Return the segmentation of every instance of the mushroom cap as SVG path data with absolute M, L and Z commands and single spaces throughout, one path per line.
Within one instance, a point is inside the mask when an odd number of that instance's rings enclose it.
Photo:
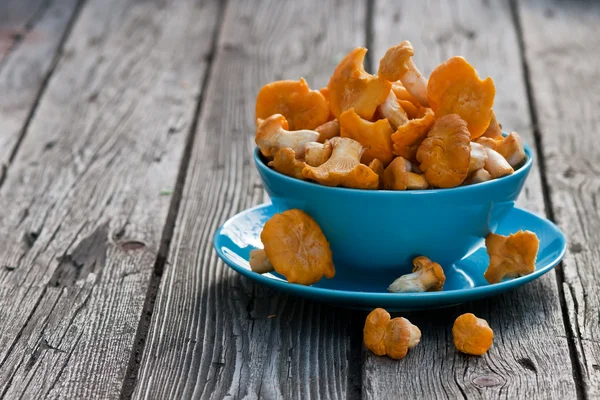
M 308 214 L 298 209 L 291 209 L 275 215 L 265 223 L 261 236 L 261 240 L 268 258 L 276 271 L 286 277 L 288 282 L 309 285 L 316 283 L 324 276 L 331 278 L 336 274 L 329 244 L 319 225 Z
M 385 340 L 387 328 L 391 318 L 389 313 L 385 310 L 381 308 L 376 308 L 368 314 L 363 330 L 363 339 L 365 347 L 377 355 L 380 356 L 386 355 L 386 340 Z
M 492 138 L 482 136 L 482 137 L 477 138 L 474 142 L 479 144 L 486 148 L 490 148 L 491 149 L 496 150 L 498 144 L 497 140 L 496 140 Z
M 317 167 L 306 166 L 302 171 L 305 178 L 311 179 L 321 184 L 328 186 L 341 186 L 360 189 L 377 189 L 379 185 L 379 176 L 366 165 L 359 163 L 364 150 L 361 144 L 353 139 L 347 138 L 336 137 L 330 140 L 333 147 L 332 153 L 328 160 L 323 164 Z
M 502 138 L 502 130 L 500 125 L 498 122 L 494 111 L 492 110 L 490 122 L 487 128 L 483 134 L 482 133 L 482 137 L 486 137 L 494 139 L 498 138 Z
M 310 166 L 317 167 L 321 165 L 327 161 L 331 155 L 332 151 L 332 146 L 329 141 L 325 141 L 325 143 L 311 142 L 305 144 L 305 163 Z
M 389 357 L 395 359 L 401 359 L 405 357 L 409 349 L 415 346 L 419 343 L 421 336 L 421 331 L 406 318 L 394 318 L 389 321 L 385 337 L 386 347 L 386 352 Z
M 406 190 L 408 183 L 408 175 L 410 170 L 409 163 L 403 157 L 399 156 L 394 159 L 385 169 L 383 175 L 383 183 L 384 189 L 389 190 Z
M 426 110 L 432 110 L 429 108 L 425 108 L 421 106 L 417 103 L 413 103 L 407 100 L 398 99 L 398 102 L 407 115 L 408 119 L 415 119 L 422 118 L 425 114 Z M 431 115 L 433 115 L 433 111 L 431 111 Z
M 383 176 L 385 168 L 383 164 L 379 159 L 375 158 L 368 165 L 368 167 L 376 173 L 379 177 L 379 189 L 383 189 Z
M 414 267 L 413 272 L 423 271 L 424 277 L 426 281 L 424 286 L 426 287 L 428 291 L 438 291 L 442 290 L 446 279 L 443 269 L 439 263 L 434 262 L 428 258 L 424 256 L 419 256 L 412 260 Z
M 492 344 L 494 336 L 493 330 L 489 326 L 486 320 L 477 317 L 471 313 L 465 313 L 457 318 L 454 323 L 452 330 L 454 344 L 457 350 L 470 355 L 482 355 L 488 351 Z
M 255 114 L 256 118 L 266 119 L 274 114 L 282 114 L 288 121 L 290 130 L 313 129 L 328 121 L 330 111 L 326 100 L 322 93 L 316 90 L 311 90 L 303 77 L 299 81 L 285 80 L 273 82 L 265 85 L 260 89 L 256 99 Z
M 457 114 L 466 121 L 472 139 L 480 137 L 486 130 L 490 123 L 495 93 L 495 87 L 492 79 L 488 76 L 484 81 L 479 78 L 476 71 L 463 57 L 455 56 L 436 67 L 430 76 L 428 84 L 428 97 L 430 106 L 438 117 L 450 114 Z
M 392 149 L 392 137 L 393 130 L 387 119 L 381 119 L 375 122 L 366 121 L 357 114 L 354 109 L 349 109 L 340 115 L 341 137 L 350 138 L 355 140 L 361 144 L 365 149 L 361 161 L 366 164 L 370 163 L 373 159 L 377 158 L 385 165 L 389 164 L 393 158 Z
M 287 147 L 278 150 L 275 155 L 273 161 L 269 162 L 269 166 L 273 168 L 277 171 L 285 175 L 293 177 L 297 179 L 305 180 L 305 179 L 302 173 L 303 168 L 306 166 L 306 162 L 296 159 L 296 155 L 293 149 Z
M 330 109 L 334 116 L 339 119 L 340 115 L 345 111 L 352 108 L 363 118 L 371 120 L 375 112 L 378 105 L 384 102 L 391 88 L 391 84 L 385 80 L 376 76 L 371 75 L 365 72 L 363 64 L 367 49 L 362 47 L 357 47 L 348 54 L 339 64 L 336 68 L 332 76 L 328 85 L 329 94 L 328 95 Z
M 378 72 L 379 76 L 391 82 L 400 80 L 402 76 L 408 71 L 407 61 L 414 55 L 414 49 L 409 41 L 404 41 L 397 45 L 392 47 L 387 50 L 384 56 L 380 61 Z
M 489 257 L 489 264 L 487 269 L 484 274 L 485 279 L 491 284 L 499 283 L 505 278 L 512 278 L 529 274 L 535 271 L 535 263 L 539 246 L 539 240 L 534 232 L 521 230 L 508 236 L 504 236 L 491 233 L 486 238 L 486 246 Z
M 340 125 L 338 121 L 334 119 L 323 124 L 316 128 L 315 129 L 319 134 L 318 142 L 323 143 L 327 140 L 340 135 Z
M 397 155 L 413 161 L 416 159 L 416 154 L 419 147 L 427 135 L 435 121 L 435 117 L 433 111 L 429 108 L 419 107 L 420 114 L 417 118 L 411 119 L 405 124 L 401 126 L 392 134 L 391 138 L 393 142 L 393 153 Z
M 427 137 L 418 149 L 416 157 L 420 164 L 419 168 L 423 171 L 426 179 L 430 185 L 442 188 L 448 188 L 460 185 L 467 177 L 470 160 L 470 135 L 465 121 L 455 114 L 450 114 L 437 119 Z

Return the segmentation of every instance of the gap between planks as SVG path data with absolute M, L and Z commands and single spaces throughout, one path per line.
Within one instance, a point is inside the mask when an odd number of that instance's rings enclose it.
M 170 248 L 182 198 L 183 190 L 192 153 L 197 125 L 201 115 L 206 95 L 206 89 L 212 76 L 214 61 L 222 31 L 224 15 L 228 0 L 222 0 L 219 4 L 217 19 L 213 33 L 210 51 L 207 58 L 207 69 L 201 83 L 201 87 L 194 113 L 193 121 L 187 134 L 184 151 L 165 225 L 162 232 L 160 246 L 148 287 L 141 316 L 136 333 L 121 392 L 121 399 L 131 399 L 137 382 L 142 355 L 144 350 L 156 299 L 162 278 L 164 268 Z
M 25 136 L 42 97 L 46 90 L 49 81 L 55 70 L 57 64 L 62 54 L 65 42 L 70 35 L 73 27 L 79 16 L 84 4 L 88 0 L 79 0 L 74 11 L 67 24 L 67 26 L 60 40 L 48 70 L 44 77 L 20 132 L 6 164 L 1 166 L 0 175 L 0 189 L 2 186 L 9 169 L 16 155 Z M 34 14 L 30 20 L 26 22 L 23 33 L 14 42 L 10 48 L 0 61 L 0 73 L 9 56 L 16 49 L 26 36 L 49 8 L 51 0 L 47 0 Z
M 525 86 L 531 119 L 535 146 L 538 158 L 538 161 L 544 206 L 548 218 L 555 223 L 554 208 L 550 194 L 547 174 L 546 163 L 536 104 L 531 81 L 530 71 L 525 51 L 525 45 L 519 10 L 518 0 L 509 0 L 511 8 L 513 22 L 516 30 Z M 570 323 L 569 318 L 569 311 L 567 305 L 563 286 L 565 281 L 562 261 L 555 268 L 555 274 L 563 323 L 567 334 L 568 347 L 577 397 L 579 399 L 583 399 L 587 398 L 582 386 L 583 382 L 583 373 L 578 359 L 575 340 L 576 333 Z

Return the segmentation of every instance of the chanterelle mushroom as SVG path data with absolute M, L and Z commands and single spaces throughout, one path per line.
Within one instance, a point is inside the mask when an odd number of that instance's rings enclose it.
M 262 249 L 255 249 L 250 252 L 250 256 L 249 263 L 252 271 L 256 272 L 261 274 L 266 273 L 273 271 L 273 267 L 268 258 L 267 257 L 266 252 Z
M 379 184 L 379 179 L 378 175 L 366 165 L 359 163 L 364 150 L 361 144 L 353 139 L 347 138 L 336 137 L 330 140 L 333 147 L 332 153 L 329 159 L 323 164 L 317 167 L 306 166 L 303 170 L 304 177 L 310 179 L 327 186 L 341 186 L 360 189 L 377 189 Z
M 405 318 L 396 318 L 392 319 L 389 313 L 385 310 L 381 308 L 376 308 L 367 316 L 363 330 L 363 338 L 365 347 L 371 351 L 376 355 L 381 356 L 386 355 L 391 358 L 396 359 L 401 359 L 405 357 L 409 349 L 415 347 L 420 341 L 421 333 L 418 327 Z
M 489 264 L 484 276 L 487 281 L 492 284 L 501 282 L 505 278 L 513 278 L 529 274 L 535 271 L 535 263 L 539 246 L 539 240 L 534 232 L 522 230 L 508 236 L 504 236 L 491 233 L 487 236 L 485 241 L 487 250 L 489 257 Z
M 468 185 L 485 182 L 493 179 L 490 174 L 486 170 L 482 168 L 477 170 L 470 174 L 468 178 L 464 181 L 463 185 Z
M 340 123 L 336 120 L 331 120 L 316 128 L 315 127 L 315 131 L 319 133 L 319 137 L 318 142 L 323 143 L 327 140 L 340 135 Z
M 377 106 L 384 102 L 391 88 L 391 84 L 384 79 L 369 74 L 365 72 L 363 64 L 364 58 L 367 52 L 367 48 L 359 47 L 351 51 L 340 63 L 336 68 L 330 80 L 328 87 L 328 94 L 330 109 L 333 114 L 337 119 L 345 111 L 349 109 L 354 108 L 357 114 L 366 119 L 371 120 L 376 110 Z
M 305 163 L 311 166 L 316 167 L 320 166 L 328 160 L 331 155 L 332 151 L 332 145 L 328 140 L 324 142 L 326 143 L 310 142 L 305 145 Z
M 526 155 L 524 148 L 523 142 L 519 134 L 513 131 L 507 136 L 499 140 L 495 150 L 502 155 L 513 168 L 515 168 L 525 161 Z
M 304 147 L 306 143 L 316 141 L 319 137 L 319 133 L 311 130 L 304 130 L 288 131 L 288 123 L 284 116 L 280 114 L 274 114 L 265 119 L 257 128 L 256 132 L 255 141 L 264 156 L 271 157 L 280 149 L 288 147 L 294 151 L 297 157 L 302 157 L 304 154 Z
M 486 320 L 477 317 L 471 313 L 464 313 L 455 320 L 452 330 L 454 344 L 457 350 L 463 353 L 473 355 L 482 355 L 488 351 L 492 344 L 494 335 Z
M 413 261 L 414 268 L 412 273 L 404 275 L 397 279 L 388 287 L 388 291 L 393 292 L 415 292 L 438 291 L 442 291 L 446 278 L 443 270 L 440 265 L 423 256 L 418 256 Z
M 505 158 L 493 149 L 484 146 L 487 156 L 484 168 L 488 171 L 493 179 L 512 174 L 514 170 Z
M 393 157 L 392 150 L 392 141 L 391 137 L 393 130 L 387 119 L 381 119 L 375 122 L 366 121 L 357 114 L 354 109 L 350 109 L 341 114 L 339 119 L 341 128 L 341 137 L 352 138 L 361 144 L 365 150 L 362 157 L 361 161 L 366 164 L 370 163 L 373 159 L 377 158 L 385 165 L 389 164 Z
M 385 169 L 383 173 L 383 189 L 390 190 L 422 189 L 428 188 L 428 183 L 422 175 L 411 172 L 411 163 L 407 160 L 400 156 L 394 159 Z
M 444 188 L 451 188 L 459 185 L 467 178 L 470 161 L 470 137 L 466 122 L 455 114 L 449 114 L 438 119 L 419 148 L 416 157 L 420 163 L 419 167 L 423 172 L 428 183 L 433 186 Z
M 502 131 L 501 127 L 496 118 L 496 116 L 493 110 L 492 111 L 490 122 L 487 128 L 483 134 L 482 133 L 482 137 L 486 137 L 494 139 L 503 137 L 502 136 Z
M 409 160 L 415 160 L 416 154 L 419 147 L 427 135 L 435 121 L 435 117 L 432 110 L 429 108 L 420 107 L 418 111 L 419 114 L 414 118 L 409 119 L 404 125 L 399 126 L 395 133 L 393 133 L 391 137 L 393 142 L 393 153 Z
M 429 103 L 427 91 L 427 81 L 413 62 L 412 57 L 414 53 L 413 47 L 409 41 L 402 41 L 399 45 L 389 48 L 380 62 L 378 75 L 391 82 L 400 80 L 413 97 L 417 99 L 422 106 L 429 107 Z
M 256 101 L 256 118 L 265 119 L 274 114 L 281 114 L 288 120 L 290 130 L 313 129 L 328 121 L 329 115 L 329 107 L 323 94 L 316 90 L 311 90 L 303 77 L 299 81 L 285 80 L 270 83 L 262 87 L 257 96 Z
M 471 142 L 470 146 L 471 146 L 470 156 L 469 173 L 473 172 L 480 169 L 484 168 L 486 162 L 488 157 L 485 148 L 480 144 L 475 142 Z
M 304 161 L 296 159 L 295 151 L 287 147 L 278 150 L 273 159 L 268 165 L 277 171 L 285 175 L 293 177 L 297 179 L 303 180 L 304 178 L 302 171 L 306 164 Z
M 495 94 L 495 86 L 490 76 L 484 80 L 479 79 L 476 71 L 463 57 L 455 56 L 436 67 L 430 76 L 428 84 L 428 95 L 430 106 L 437 117 L 452 114 L 457 114 L 466 121 L 472 139 L 480 137 L 486 130 L 490 123 Z
M 397 129 L 399 126 L 403 125 L 408 122 L 408 117 L 406 113 L 402 108 L 399 103 L 394 91 L 390 91 L 389 95 L 383 103 L 379 107 L 380 112 L 382 116 L 388 120 L 393 129 Z
M 318 224 L 306 213 L 298 209 L 291 209 L 275 215 L 265 223 L 261 236 L 261 240 L 268 258 L 276 271 L 285 276 L 290 283 L 296 283 L 304 285 L 310 285 L 317 282 L 324 276 L 331 278 L 336 274 L 329 244 Z
M 368 167 L 376 173 L 379 177 L 379 189 L 383 189 L 383 177 L 385 169 L 385 168 L 383 164 L 380 160 L 375 158 L 368 165 Z

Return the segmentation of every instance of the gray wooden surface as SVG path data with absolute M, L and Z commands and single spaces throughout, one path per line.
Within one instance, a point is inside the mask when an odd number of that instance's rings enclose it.
M 0 3 L 0 270 L 0 398 L 375 398 L 520 398 L 543 399 L 600 398 L 600 278 L 594 263 L 600 259 L 597 164 L 600 160 L 599 133 L 600 4 L 592 0 L 413 1 L 371 0 L 249 1 L 188 0 L 8 0 Z M 512 293 L 446 310 L 404 314 L 423 331 L 422 343 L 401 362 L 374 356 L 362 348 L 362 328 L 366 314 L 290 297 L 253 284 L 226 268 L 212 249 L 212 235 L 219 224 L 237 212 L 267 200 L 252 163 L 254 99 L 259 87 L 272 80 L 306 78 L 313 87 L 324 86 L 338 61 L 351 47 L 368 46 L 368 66 L 373 72 L 386 49 L 404 39 L 411 40 L 417 51 L 415 61 L 425 73 L 453 54 L 463 54 L 482 74 L 494 77 L 497 90 L 495 110 L 505 128 L 519 131 L 536 152 L 536 162 L 518 205 L 555 220 L 569 237 L 569 250 L 562 265 L 542 278 Z M 452 348 L 450 327 L 456 315 L 470 311 L 487 319 L 498 335 L 490 352 L 482 358 L 464 357 Z

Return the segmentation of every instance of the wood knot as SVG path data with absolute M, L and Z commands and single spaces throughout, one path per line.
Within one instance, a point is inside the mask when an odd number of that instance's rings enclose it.
M 574 254 L 577 254 L 582 252 L 583 250 L 583 248 L 581 244 L 579 243 L 572 243 L 569 247 L 570 252 Z
M 537 369 L 535 365 L 531 359 L 529 358 L 521 358 L 517 360 L 518 363 L 526 369 L 530 370 L 536 373 L 537 373 Z
M 505 384 L 505 382 L 500 376 L 491 374 L 484 374 L 476 377 L 472 379 L 472 383 L 480 387 L 485 388 L 490 387 L 501 386 Z
M 120 245 L 122 249 L 127 251 L 132 250 L 137 250 L 142 249 L 146 247 L 146 244 L 140 241 L 134 240 L 128 240 L 121 242 Z

